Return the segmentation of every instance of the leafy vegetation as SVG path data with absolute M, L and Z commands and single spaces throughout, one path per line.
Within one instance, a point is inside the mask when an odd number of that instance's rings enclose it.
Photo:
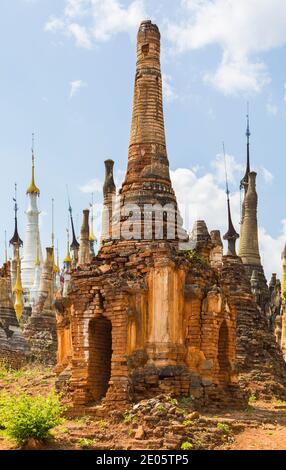
M 13 383 L 15 381 L 22 379 L 26 381 L 37 379 L 38 376 L 43 374 L 43 372 L 50 375 L 51 371 L 47 368 L 39 367 L 35 366 L 31 367 L 29 365 L 18 369 L 14 369 L 10 367 L 6 363 L 2 361 L 0 364 L 0 380 L 7 384 Z M 44 383 L 44 378 L 41 382 Z
M 10 438 L 16 441 L 17 445 L 22 445 L 32 438 L 43 441 L 47 440 L 51 435 L 50 430 L 62 423 L 62 415 L 65 409 L 60 402 L 59 396 L 53 392 L 45 397 L 41 396 L 31 396 L 21 391 L 11 395 L 6 392 L 0 393 L 0 426 L 5 430 L 5 434 Z
M 130 411 L 126 411 L 124 414 L 124 421 L 123 419 L 124 424 L 128 425 L 136 423 L 138 419 L 136 415 L 135 415 Z
M 180 403 L 182 407 L 187 409 L 190 408 L 190 407 L 192 403 L 192 397 L 182 397 L 182 398 L 180 402 Z
M 189 420 L 184 420 L 183 423 L 184 426 L 189 426 L 193 424 L 193 421 Z
M 185 255 L 188 260 L 195 264 L 198 264 L 202 266 L 209 266 L 209 261 L 204 256 L 200 255 L 194 250 L 189 250 L 184 252 Z
M 84 438 L 80 438 L 78 442 L 78 446 L 82 449 L 89 449 L 93 447 L 95 443 L 96 442 L 92 439 Z
M 282 399 L 273 398 L 272 402 L 277 405 L 285 405 L 285 401 L 281 400 Z
M 217 425 L 217 429 L 221 431 L 222 431 L 223 435 L 226 436 L 230 436 L 232 432 L 230 428 L 227 424 L 222 423 L 218 423 Z
M 172 406 L 178 406 L 178 400 L 174 398 L 171 398 L 169 402 Z
M 156 411 L 161 412 L 159 413 L 164 413 L 166 411 L 165 407 L 161 404 L 160 403 L 157 407 L 156 405 Z
M 253 393 L 249 398 L 248 402 L 250 406 L 251 405 L 253 404 L 256 403 L 257 399 L 257 398 Z
M 193 449 L 193 445 L 189 442 L 183 442 L 181 446 L 181 450 L 183 450 L 188 451 Z

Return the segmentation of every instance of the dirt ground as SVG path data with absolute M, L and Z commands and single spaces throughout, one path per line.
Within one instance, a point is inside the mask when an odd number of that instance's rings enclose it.
M 139 436 L 142 432 L 141 419 L 144 414 L 144 409 L 136 420 L 103 416 L 88 416 L 76 418 L 65 418 L 64 422 L 53 431 L 53 440 L 41 447 L 46 450 L 81 449 L 113 450 L 136 449 L 161 449 L 165 426 L 171 436 L 169 449 L 181 449 L 181 442 L 194 442 L 193 450 L 199 449 L 252 450 L 286 450 L 286 403 L 275 400 L 268 402 L 255 401 L 242 412 L 226 410 L 215 415 L 208 412 L 200 413 L 194 422 L 187 420 L 179 422 L 170 421 L 171 427 L 166 425 L 168 416 L 160 416 L 157 430 L 157 425 L 153 425 L 152 438 Z M 14 393 L 18 388 L 34 395 L 45 394 L 54 387 L 55 376 L 52 369 L 33 366 L 15 372 L 6 372 L 0 368 L 0 391 L 4 390 Z M 11 450 L 16 449 L 15 444 L 7 439 L 2 432 L 0 436 L 0 450 Z M 156 406 L 158 409 L 163 406 L 158 402 Z M 176 413 L 179 417 L 179 407 Z M 172 431 L 175 435 L 172 440 Z

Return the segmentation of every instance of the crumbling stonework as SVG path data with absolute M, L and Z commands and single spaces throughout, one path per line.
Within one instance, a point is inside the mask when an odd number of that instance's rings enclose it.
M 111 405 L 125 403 L 132 399 L 138 400 L 170 389 L 178 395 L 190 395 L 206 404 L 210 397 L 218 399 L 225 389 L 236 391 L 237 378 L 235 364 L 236 311 L 226 294 L 224 285 L 218 283 L 215 273 L 210 266 L 195 258 L 188 260 L 185 255 L 179 253 L 167 243 L 153 244 L 142 247 L 141 243 L 122 242 L 117 245 L 103 248 L 93 263 L 72 275 L 71 291 L 67 300 L 56 303 L 59 335 L 58 371 L 65 370 L 66 365 L 72 372 L 70 385 L 74 394 L 74 402 L 77 407 L 96 402 L 102 398 Z
M 91 259 L 90 253 L 89 232 L 90 234 L 89 225 L 89 210 L 84 210 L 83 213 L 83 221 L 81 229 L 80 240 L 79 262 L 78 263 L 79 265 L 83 265 L 89 263 Z
M 223 253 L 223 245 L 220 232 L 219 230 L 215 230 L 210 233 L 213 248 L 212 249 L 210 255 L 210 262 L 212 267 L 216 269 L 220 269 L 222 267 Z
M 228 291 L 235 305 L 237 312 L 237 364 L 242 385 L 249 388 L 262 398 L 271 399 L 275 396 L 285 399 L 286 395 L 286 389 L 285 385 L 286 377 L 286 366 L 278 346 L 275 341 L 274 335 L 270 328 L 264 311 L 260 308 L 256 302 L 245 267 L 239 257 L 224 257 L 221 275 L 228 287 Z
M 125 406 L 127 402 L 153 396 L 166 391 L 179 395 L 191 396 L 203 405 L 211 401 L 223 401 L 235 406 L 245 405 L 244 397 L 239 393 L 235 366 L 236 348 L 236 309 L 223 281 L 218 279 L 217 270 L 210 265 L 211 252 L 219 243 L 213 244 L 204 221 L 199 221 L 193 232 L 194 249 L 198 243 L 202 253 L 180 251 L 180 240 L 186 241 L 188 237 L 183 228 L 170 178 L 165 139 L 162 100 L 162 83 L 160 67 L 160 34 L 158 28 L 149 21 L 144 21 L 139 28 L 133 116 L 126 177 L 120 192 L 119 212 L 111 215 L 112 231 L 104 227 L 101 250 L 91 262 L 82 262 L 71 274 L 68 297 L 55 301 L 59 341 L 57 370 L 59 374 L 58 386 L 68 380 L 76 410 L 102 401 L 110 407 Z M 107 169 L 108 184 L 104 186 L 105 206 L 110 208 L 110 197 L 115 192 L 111 163 Z M 155 221 L 157 206 L 164 207 L 159 231 Z M 125 239 L 127 225 L 131 235 Z M 115 229 L 120 235 L 111 239 Z M 80 251 L 85 249 L 81 241 Z M 80 261 L 84 253 L 79 253 Z
M 281 307 L 280 314 L 276 316 L 275 321 L 275 327 L 274 332 L 276 340 L 276 341 L 282 352 L 285 361 L 286 363 L 286 305 L 284 297 L 281 303 Z
M 258 305 L 264 310 L 265 316 L 269 303 L 269 292 L 262 264 L 259 250 L 258 233 L 257 211 L 258 201 L 258 197 L 256 189 L 256 180 L 257 174 L 248 170 L 242 182 L 242 186 L 244 187 L 244 198 L 242 208 L 242 215 L 240 239 L 239 255 L 244 265 L 249 281 L 254 275 L 256 284 L 255 286 Z
M 16 317 L 15 311 L 13 305 L 13 301 L 11 281 L 11 274 L 10 263 L 6 263 L 0 270 L 0 362 L 9 367 L 18 368 L 22 366 L 29 358 L 29 347 L 24 337 L 21 329 Z
M 133 114 L 126 176 L 114 211 L 111 202 L 115 195 L 111 161 L 107 164 L 104 191 L 105 216 L 100 251 L 94 259 L 85 259 L 84 231 L 86 240 L 88 217 L 84 218 L 78 267 L 72 270 L 68 295 L 55 301 L 58 337 L 58 386 L 68 385 L 72 392 L 75 411 L 101 403 L 109 407 L 125 407 L 127 402 L 150 398 L 165 392 L 191 397 L 200 406 L 218 403 L 232 407 L 246 406 L 245 396 L 238 384 L 236 353 L 240 372 L 246 374 L 252 382 L 267 379 L 270 390 L 260 388 L 266 395 L 275 390 L 282 394 L 285 365 L 273 336 L 268 328 L 266 315 L 256 304 L 250 281 L 253 270 L 249 274 L 246 264 L 263 269 L 254 252 L 244 265 L 235 252 L 235 242 L 238 236 L 231 222 L 229 199 L 228 204 L 230 229 L 226 235 L 229 245 L 228 256 L 223 257 L 221 237 L 217 231 L 210 234 L 204 221 L 196 221 L 189 241 L 182 224 L 170 178 L 165 138 L 162 99 L 162 83 L 160 67 L 160 34 L 158 28 L 149 21 L 144 21 L 139 28 Z M 248 219 L 256 216 L 257 202 L 254 177 L 249 174 L 250 181 L 244 205 L 244 241 L 257 227 Z M 162 207 L 162 225 L 156 227 L 157 206 Z M 248 383 L 242 380 L 244 388 L 248 390 Z
M 101 243 L 112 238 L 112 219 L 114 206 L 116 202 L 116 188 L 113 175 L 114 161 L 109 159 L 105 161 L 105 180 L 103 188 L 103 201 L 102 224 L 102 230 Z
M 30 345 L 31 349 L 32 358 L 37 361 L 47 364 L 55 364 L 56 360 L 57 343 L 56 322 L 55 313 L 53 307 L 55 293 L 54 290 L 53 252 L 53 248 L 47 248 L 47 255 L 43 267 L 41 277 L 38 300 L 32 307 L 32 313 L 24 329 L 24 335 Z

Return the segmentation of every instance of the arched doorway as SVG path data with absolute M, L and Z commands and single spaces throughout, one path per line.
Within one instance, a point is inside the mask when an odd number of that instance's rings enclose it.
M 224 320 L 221 325 L 219 332 L 218 347 L 218 363 L 219 367 L 218 376 L 219 382 L 223 384 L 229 383 L 230 377 L 231 365 L 229 359 L 229 336 L 228 327 L 226 321 Z
M 91 399 L 98 400 L 104 398 L 107 392 L 111 375 L 112 342 L 112 327 L 111 323 L 107 318 L 100 316 L 89 323 L 89 363 L 88 367 L 89 379 L 89 387 Z

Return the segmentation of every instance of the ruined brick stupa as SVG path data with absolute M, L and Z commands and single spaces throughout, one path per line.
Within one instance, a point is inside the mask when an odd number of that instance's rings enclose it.
M 58 363 L 59 383 L 68 379 L 76 409 L 103 400 L 110 406 L 115 406 L 164 391 L 172 392 L 178 395 L 190 395 L 204 403 L 225 397 L 235 403 L 237 376 L 235 366 L 236 346 L 236 309 L 223 277 L 219 280 L 217 270 L 212 266 L 222 264 L 220 244 L 213 243 L 204 223 L 197 223 L 197 241 L 204 240 L 207 231 L 207 243 L 202 243 L 202 251 L 182 251 L 180 243 L 188 239 L 178 210 L 176 198 L 170 179 L 165 137 L 162 98 L 162 80 L 160 66 L 160 33 L 158 27 L 149 21 L 143 21 L 138 30 L 137 60 L 131 133 L 126 177 L 117 197 L 112 173 L 113 163 L 106 161 L 106 181 L 104 187 L 104 209 L 101 247 L 97 257 L 90 259 L 88 240 L 88 214 L 84 214 L 78 266 L 72 272 L 66 296 L 56 301 L 58 329 Z
M 6 262 L 0 270 L 0 364 L 7 367 L 18 368 L 24 364 L 28 358 L 30 353 L 29 345 L 25 339 L 17 319 L 13 303 L 13 298 L 11 276 L 11 269 L 10 262 Z

